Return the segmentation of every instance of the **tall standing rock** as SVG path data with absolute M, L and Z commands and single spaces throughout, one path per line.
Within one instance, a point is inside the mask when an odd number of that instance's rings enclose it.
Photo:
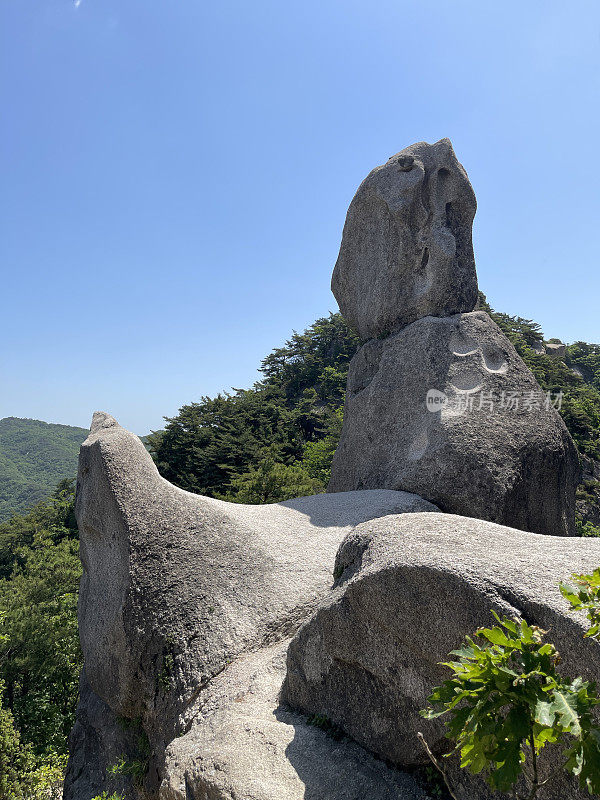
M 458 161 L 449 140 L 443 139 L 433 145 L 422 142 L 406 148 L 372 171 L 360 186 L 349 207 L 339 255 L 333 274 L 332 289 L 345 319 L 365 339 L 387 335 L 424 316 L 446 316 L 475 309 L 478 292 L 471 228 L 476 209 L 476 198 L 464 169 Z
M 342 435 L 333 463 L 329 492 L 382 488 L 416 492 L 447 512 L 470 516 L 533 532 L 560 535 L 574 534 L 575 488 L 579 471 L 577 451 L 561 418 L 507 338 L 485 312 L 473 311 L 478 290 L 470 235 L 476 198 L 448 140 L 432 145 L 417 143 L 369 174 L 350 205 L 332 285 L 346 320 L 367 340 L 350 364 Z

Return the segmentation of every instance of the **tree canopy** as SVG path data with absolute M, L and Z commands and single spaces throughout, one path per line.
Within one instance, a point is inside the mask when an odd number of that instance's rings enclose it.
M 46 769 L 64 761 L 68 734 L 74 722 L 79 674 L 82 663 L 77 627 L 77 596 L 81 570 L 78 552 L 78 535 L 73 512 L 74 490 L 73 481 L 63 481 L 50 499 L 37 505 L 27 514 L 15 517 L 0 526 L 0 685 L 2 689 L 2 735 L 8 738 L 12 726 L 18 733 L 18 742 L 13 736 L 11 747 L 21 753 L 18 757 L 32 768 Z
M 317 481 L 316 490 L 324 490 L 328 482 L 333 455 L 340 434 L 346 379 L 350 360 L 360 345 L 358 337 L 346 324 L 339 313 L 319 319 L 302 334 L 295 333 L 283 346 L 275 349 L 262 362 L 263 379 L 248 390 L 237 390 L 183 406 L 175 417 L 168 418 L 165 430 L 148 436 L 149 447 L 163 476 L 185 489 L 212 496 L 234 499 L 240 490 L 239 476 L 251 476 L 268 457 L 276 464 L 302 469 L 307 477 Z M 600 346 L 578 342 L 567 347 L 565 358 L 553 358 L 543 351 L 544 338 L 539 324 L 529 319 L 494 311 L 481 294 L 479 307 L 486 310 L 511 341 L 544 390 L 563 395 L 561 414 L 581 453 L 600 460 Z
M 248 496 L 239 479 L 254 480 L 256 470 L 266 461 L 296 470 L 295 486 L 300 477 L 298 470 L 303 470 L 303 486 L 311 484 L 315 491 L 324 491 L 328 478 L 328 472 L 339 434 L 348 365 L 359 345 L 358 337 L 350 330 L 339 314 L 332 314 L 327 318 L 319 319 L 302 334 L 294 333 L 284 346 L 276 349 L 263 360 L 261 368 L 264 379 L 247 390 L 240 389 L 183 406 L 176 417 L 168 418 L 165 430 L 150 435 L 147 440 L 149 448 L 163 476 L 182 488 L 207 495 L 234 499 Z M 287 499 L 279 495 L 272 499 Z

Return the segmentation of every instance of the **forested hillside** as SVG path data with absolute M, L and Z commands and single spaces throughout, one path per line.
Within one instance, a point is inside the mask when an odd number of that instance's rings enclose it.
M 88 431 L 81 428 L 43 422 L 36 420 L 8 417 L 0 421 L 0 521 L 7 519 L 14 513 L 22 512 L 49 495 L 61 479 L 75 477 L 77 470 L 77 461 L 80 443 L 86 438 Z

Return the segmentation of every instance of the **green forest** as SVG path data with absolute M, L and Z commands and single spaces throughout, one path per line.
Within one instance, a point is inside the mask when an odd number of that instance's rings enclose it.
M 261 364 L 262 379 L 251 388 L 200 399 L 182 407 L 176 417 L 167 419 L 165 429 L 151 434 L 146 442 L 162 475 L 184 489 L 235 502 L 266 503 L 324 491 L 341 428 L 347 367 L 360 342 L 338 314 L 329 314 L 270 353 Z M 47 499 L 0 524 L 0 800 L 49 797 L 65 765 L 68 733 L 74 720 L 81 657 L 77 633 L 76 608 L 80 569 L 73 480 L 63 480 Z M 578 342 L 567 347 L 565 356 L 559 360 L 539 351 L 544 338 L 540 326 L 530 320 L 495 312 L 481 295 L 480 302 L 515 345 L 545 391 L 565 392 L 561 412 L 588 469 L 600 458 L 600 345 Z M 600 531 L 593 522 L 599 509 L 598 482 L 589 478 L 578 491 L 581 535 L 598 535 Z M 26 452 L 22 464 L 45 464 L 49 458 L 42 452 Z M 0 448 L 18 447 L 8 428 L 9 439 L 1 428 Z M 75 465 L 72 461 L 66 477 L 74 477 Z M 75 440 L 87 432 L 71 429 Z M 33 486 L 36 472 L 26 473 Z M 42 436 L 35 447 L 44 449 Z
M 25 515 L 16 515 L 0 526 L 0 799 L 5 800 L 43 800 L 60 783 L 66 762 L 67 737 L 74 720 L 79 674 L 82 662 L 77 630 L 77 596 L 81 569 L 78 552 L 78 534 L 74 513 L 74 481 L 64 480 L 50 498 L 37 505 Z

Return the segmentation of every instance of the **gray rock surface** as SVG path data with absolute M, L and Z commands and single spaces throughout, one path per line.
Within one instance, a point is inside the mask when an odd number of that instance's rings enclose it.
M 556 535 L 574 534 L 574 497 L 579 471 L 576 449 L 560 416 L 552 407 L 546 408 L 548 399 L 509 341 L 485 312 L 479 311 L 447 317 L 425 317 L 389 338 L 367 342 L 352 360 L 349 371 L 342 437 L 335 454 L 329 491 L 384 488 L 414 492 L 436 504 L 441 510 L 501 523 L 517 529 Z M 426 403 L 429 390 L 432 403 Z
M 432 688 L 449 675 L 439 663 L 462 642 L 464 635 L 493 622 L 490 609 L 517 618 L 521 616 L 545 629 L 562 654 L 565 673 L 597 681 L 600 670 L 600 643 L 582 638 L 586 627 L 584 618 L 570 611 L 557 586 L 574 571 L 590 571 L 600 563 L 600 540 L 547 537 L 525 533 L 516 535 L 514 530 L 487 522 L 451 515 L 417 513 L 365 522 L 346 538 L 335 561 L 340 584 L 315 615 L 301 629 L 288 648 L 288 671 L 282 698 L 301 712 L 322 714 L 371 751 L 399 766 L 421 763 L 424 756 L 415 735 L 421 729 L 437 752 L 447 749 L 440 720 L 426 721 L 417 716 Z M 573 786 L 554 780 L 542 797 L 556 800 L 583 798 Z M 461 798 L 476 800 L 488 796 L 485 787 L 462 776 Z
M 476 209 L 475 196 L 464 169 L 457 159 L 448 138 L 433 144 L 417 143 L 394 155 L 383 165 L 375 168 L 361 184 L 350 205 L 345 223 L 340 251 L 332 279 L 332 289 L 345 319 L 365 339 L 387 335 L 424 316 L 445 316 L 474 310 L 478 297 L 471 228 Z
M 544 348 L 547 355 L 554 358 L 559 359 L 563 357 L 566 353 L 566 344 L 560 343 L 549 342 L 544 344 Z
M 267 506 L 249 506 L 227 503 L 182 491 L 161 478 L 141 441 L 105 414 L 95 414 L 90 435 L 81 447 L 76 504 L 83 569 L 79 600 L 79 629 L 90 692 L 82 695 L 66 793 L 72 800 L 88 800 L 105 787 L 99 783 L 92 794 L 91 773 L 76 780 L 73 767 L 88 739 L 99 735 L 91 708 L 100 699 L 116 718 L 140 719 L 152 751 L 144 789 L 153 798 L 158 790 L 165 747 L 188 726 L 187 713 L 214 677 L 243 653 L 257 650 L 291 635 L 331 588 L 334 556 L 344 536 L 363 520 L 401 511 L 436 510 L 431 504 L 406 493 L 379 491 L 309 497 Z M 110 765 L 99 755 L 98 771 Z
M 581 483 L 576 494 L 576 516 L 581 519 L 583 523 L 589 522 L 596 527 L 600 527 L 600 463 L 597 461 L 581 453 L 580 457 L 582 469 Z
M 109 795 L 116 793 L 128 800 L 133 797 L 130 779 L 111 775 L 107 772 L 107 765 L 116 764 L 124 754 L 134 753 L 137 742 L 133 741 L 131 735 L 119 722 L 117 717 L 105 702 L 100 699 L 91 689 L 83 669 L 80 681 L 80 690 L 76 721 L 69 738 L 70 757 L 64 783 L 63 800 L 87 800 L 105 792 Z
M 191 797 L 217 800 L 363 800 L 426 800 L 426 796 L 411 777 L 387 766 L 348 740 L 339 741 L 308 722 L 306 718 L 280 705 L 279 695 L 285 671 L 287 640 L 261 651 L 243 656 L 211 683 L 194 712 L 194 722 L 188 733 L 175 740 L 167 749 L 160 793 L 161 800 L 187 800 Z

